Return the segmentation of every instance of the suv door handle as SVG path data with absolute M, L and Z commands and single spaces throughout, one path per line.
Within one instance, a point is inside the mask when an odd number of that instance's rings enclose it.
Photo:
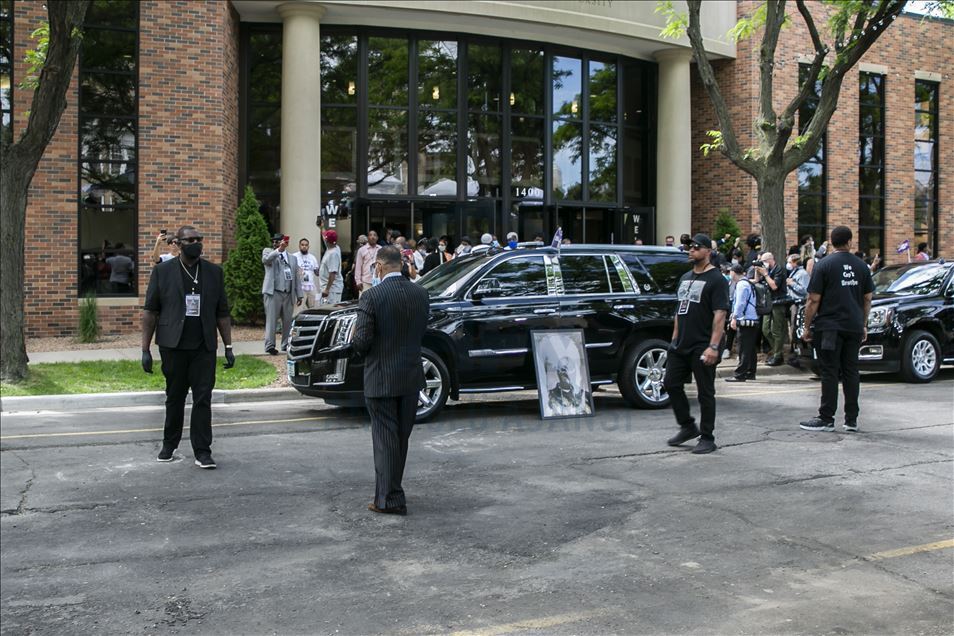
M 551 314 L 556 313 L 557 309 L 553 308 L 542 308 L 538 309 L 535 309 L 534 312 L 536 314 Z

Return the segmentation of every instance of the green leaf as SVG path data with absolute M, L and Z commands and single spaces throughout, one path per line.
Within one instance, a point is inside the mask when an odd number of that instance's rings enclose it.
M 664 15 L 666 18 L 666 25 L 660 32 L 663 37 L 670 39 L 678 39 L 685 36 L 688 25 L 688 14 L 677 12 L 673 7 L 671 0 L 659 0 L 654 10 L 656 14 Z

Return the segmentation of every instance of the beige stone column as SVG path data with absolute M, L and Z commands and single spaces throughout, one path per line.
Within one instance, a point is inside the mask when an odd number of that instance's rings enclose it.
M 691 233 L 691 150 L 690 67 L 692 52 L 688 49 L 668 49 L 656 52 L 654 56 L 658 63 L 657 171 L 656 239 L 658 244 L 664 244 L 665 235 L 673 235 L 678 243 L 680 233 Z
M 281 231 L 291 237 L 290 251 L 297 251 L 299 238 L 309 238 L 313 253 L 318 254 L 321 242 L 316 221 L 321 207 L 320 170 L 320 20 L 326 10 L 319 4 L 300 2 L 278 5 L 278 11 L 283 20 L 282 96 L 281 113 L 281 206 L 280 219 Z

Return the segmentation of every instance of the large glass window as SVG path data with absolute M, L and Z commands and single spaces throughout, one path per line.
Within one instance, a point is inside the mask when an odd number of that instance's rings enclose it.
M 827 219 L 827 169 L 826 156 L 827 134 L 824 135 L 816 154 L 797 169 L 798 189 L 798 215 L 797 230 L 798 236 L 812 235 L 819 244 L 826 233 Z M 814 89 L 800 108 L 798 114 L 799 120 L 798 125 L 800 134 L 804 132 L 817 109 L 823 83 L 819 79 L 815 84 Z M 808 78 L 810 66 L 802 64 L 799 68 L 799 85 L 804 84 Z
M 884 193 L 885 171 L 884 136 L 885 94 L 885 76 L 879 74 L 862 72 L 859 76 L 860 103 L 859 108 L 859 229 L 858 248 L 868 256 L 884 253 Z
M 583 199 L 583 169 L 582 164 L 584 143 L 583 136 L 584 108 L 582 98 L 583 79 L 582 75 L 583 59 L 558 56 L 553 56 L 551 73 L 553 114 L 552 135 L 553 158 L 551 175 L 553 186 L 553 199 L 558 200 L 574 200 L 578 201 Z
M 617 197 L 617 150 L 618 130 L 616 124 L 618 118 L 617 111 L 617 64 L 591 59 L 588 64 L 588 82 L 587 86 L 589 130 L 588 149 L 588 197 L 590 201 L 616 202 Z
M 572 256 L 562 255 L 559 260 L 563 280 L 564 292 L 569 295 L 578 294 L 607 294 L 611 293 L 609 278 L 609 271 L 603 257 L 598 255 Z
M 13 129 L 12 113 L 13 99 L 13 0 L 0 0 L 0 147 L 13 141 L 12 133 Z
M 368 66 L 368 151 L 366 167 L 369 194 L 383 194 L 388 195 L 409 193 L 408 174 L 408 111 L 409 43 L 406 38 L 370 37 L 367 44 Z
M 914 236 L 916 245 L 923 242 L 928 244 L 928 252 L 933 256 L 937 256 L 938 224 L 938 183 L 939 97 L 939 83 L 923 80 L 915 80 L 915 151 L 914 158 L 915 180 L 914 221 Z
M 481 279 L 481 282 L 495 279 L 499 287 L 499 291 L 493 292 L 492 297 L 507 297 L 546 296 L 548 292 L 544 260 L 542 256 L 530 256 L 510 259 L 502 263 Z
M 357 114 L 359 53 L 357 36 L 349 34 L 322 34 L 320 62 L 321 66 L 321 174 L 322 206 L 332 203 L 339 205 L 342 201 L 353 199 L 357 194 L 358 118 Z
M 417 193 L 422 195 L 457 197 L 457 148 L 458 144 L 457 125 L 457 81 L 458 45 L 456 41 L 429 40 L 419 40 L 417 49 L 418 89 Z
M 138 3 L 132 0 L 94 0 L 87 17 L 79 58 L 79 165 L 80 187 L 78 195 L 79 217 L 79 295 L 137 295 L 138 265 L 137 216 Z
M 624 205 L 645 206 L 654 205 L 652 174 L 650 166 L 654 165 L 652 154 L 651 115 L 654 111 L 655 79 L 654 66 L 643 62 L 629 61 L 623 64 L 622 91 L 623 102 L 622 107 L 623 142 L 621 151 L 622 157 L 622 196 Z
M 245 36 L 247 42 L 246 108 L 245 184 L 251 185 L 260 204 L 260 210 L 272 231 L 279 229 L 280 199 L 281 119 L 282 35 L 280 28 L 262 27 L 250 27 Z
M 546 118 L 544 117 L 545 59 L 544 50 L 515 48 L 511 52 L 511 76 L 509 102 L 511 113 L 511 194 L 514 199 L 542 200 L 544 196 L 544 159 Z
M 467 196 L 492 197 L 502 197 L 501 186 L 503 88 L 502 73 L 502 50 L 499 44 L 482 44 L 472 43 L 467 46 L 467 101 L 466 192 Z

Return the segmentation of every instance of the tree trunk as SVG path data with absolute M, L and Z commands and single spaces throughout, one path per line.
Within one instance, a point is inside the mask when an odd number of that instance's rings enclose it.
M 782 263 L 787 253 L 787 247 L 785 238 L 784 211 L 784 188 L 785 176 L 781 169 L 776 170 L 767 169 L 757 179 L 758 200 L 762 233 L 763 249 L 772 252 L 777 262 Z
M 25 379 L 28 359 L 26 352 L 24 334 L 24 247 L 26 198 L 33 171 L 25 171 L 23 162 L 5 156 L 0 169 L 0 276 L 3 280 L 0 290 L 0 378 L 6 382 L 17 382 Z

